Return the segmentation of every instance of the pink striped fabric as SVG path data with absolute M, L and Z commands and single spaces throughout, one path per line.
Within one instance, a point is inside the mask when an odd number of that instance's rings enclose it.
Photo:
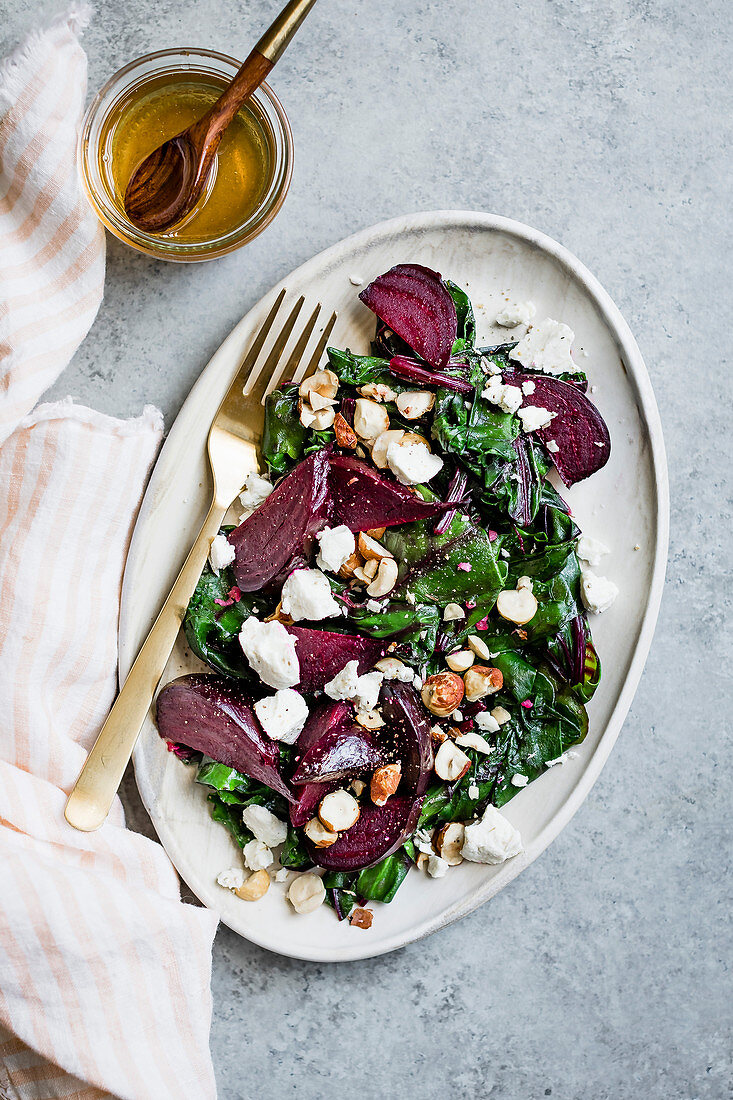
M 0 303 L 5 304 L 0 341 L 0 919 L 0 1099 L 5 1100 L 116 1097 L 133 1100 L 216 1096 L 209 1050 L 211 945 L 217 922 L 213 913 L 181 902 L 176 874 L 160 846 L 126 829 L 119 800 L 102 830 L 88 835 L 72 830 L 62 817 L 66 796 L 115 696 L 116 642 L 122 571 L 141 492 L 162 435 L 161 415 L 149 406 L 137 420 L 122 422 L 63 401 L 26 412 L 46 385 L 59 374 L 94 317 L 103 279 L 103 245 L 96 228 L 83 228 L 88 213 L 54 218 L 53 173 L 61 196 L 74 176 L 72 135 L 52 163 L 43 158 L 65 131 L 66 110 L 77 118 L 82 103 L 85 64 L 71 17 L 58 21 L 3 67 L 0 79 L 6 94 L 11 73 L 15 97 L 0 126 L 4 213 L 24 202 L 26 215 L 9 237 L 0 223 Z M 39 206 L 34 207 L 27 189 L 32 180 Z

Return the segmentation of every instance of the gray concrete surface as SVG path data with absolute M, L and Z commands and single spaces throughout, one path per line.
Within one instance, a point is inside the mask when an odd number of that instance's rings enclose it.
M 271 957 L 223 929 L 215 942 L 213 1048 L 221 1098 L 357 1096 L 582 1100 L 722 1100 L 731 1090 L 730 879 L 730 707 L 731 367 L 725 362 L 730 335 L 731 6 L 724 0 L 692 5 L 681 0 L 519 0 L 497 6 L 480 0 L 323 0 L 272 80 L 291 117 L 298 151 L 288 204 L 272 227 L 248 249 L 211 265 L 179 267 L 144 258 L 110 240 L 106 297 L 93 330 L 53 394 L 74 396 L 111 414 L 132 415 L 148 400 L 159 404 L 170 424 L 194 379 L 232 325 L 271 284 L 318 250 L 363 226 L 400 212 L 447 207 L 486 209 L 533 224 L 563 242 L 595 272 L 625 313 L 647 359 L 666 431 L 673 496 L 672 537 L 666 596 L 651 657 L 618 746 L 583 809 L 544 856 L 487 907 L 438 936 L 382 959 L 334 968 Z M 177 44 L 205 45 L 242 56 L 268 20 L 275 0 L 178 3 L 171 0 L 98 0 L 96 17 L 86 36 L 92 89 L 136 54 Z M 41 13 L 31 0 L 4 0 L 0 53 Z

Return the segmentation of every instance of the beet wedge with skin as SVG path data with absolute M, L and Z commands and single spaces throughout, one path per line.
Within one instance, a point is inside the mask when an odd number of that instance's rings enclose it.
M 399 794 L 423 795 L 429 784 L 434 761 L 432 745 L 431 727 L 419 695 L 411 685 L 395 681 L 384 681 L 381 693 L 382 717 L 394 745 L 394 757 L 400 760 L 402 766 Z
M 387 642 L 360 636 L 291 625 L 285 627 L 295 639 L 300 672 L 299 690 L 306 693 L 321 690 L 351 661 L 357 660 L 360 675 L 372 667 L 384 654 Z
M 442 513 L 448 505 L 442 502 L 426 502 L 407 487 L 380 474 L 378 470 L 354 456 L 333 456 L 330 463 L 331 470 L 330 481 L 333 504 L 332 525 L 343 524 L 356 532 L 432 518 Z
M 352 721 L 347 726 L 332 728 L 303 754 L 291 778 L 292 785 L 321 783 L 355 777 L 366 771 L 371 771 L 387 762 L 388 754 L 380 745 L 372 732 Z
M 331 508 L 331 496 L 329 492 L 329 448 L 324 448 L 304 460 L 281 481 L 263 503 L 228 536 L 228 540 L 235 550 L 234 571 L 237 583 L 242 592 L 253 592 L 266 588 L 275 582 L 284 580 L 291 568 L 306 557 L 310 550 L 314 536 L 328 524 Z
M 331 731 L 348 728 L 353 721 L 353 707 L 346 701 L 323 700 L 313 708 L 296 742 L 296 762 Z M 292 826 L 297 827 L 304 826 L 313 815 L 318 804 L 325 795 L 335 787 L 336 783 L 310 783 L 299 786 L 295 791 L 296 801 L 290 807 L 290 818 Z
M 205 674 L 189 674 L 167 684 L 159 694 L 156 704 L 156 716 L 160 735 L 166 740 L 198 751 L 266 785 L 292 802 L 294 798 L 277 769 L 280 747 L 260 730 L 252 706 L 252 699 L 237 684 L 224 678 Z
M 359 295 L 360 300 L 431 366 L 439 370 L 447 366 L 457 334 L 457 315 L 454 301 L 440 274 L 422 265 L 400 264 L 381 275 L 366 287 Z
M 544 375 L 520 372 L 504 372 L 504 382 L 516 386 L 528 381 L 534 383 L 534 392 L 523 399 L 523 408 L 530 406 L 545 409 L 556 414 L 549 426 L 535 432 L 546 446 L 550 440 L 557 444 L 558 450 L 548 452 L 564 484 L 568 487 L 591 476 L 606 464 L 610 456 L 611 447 L 609 431 L 599 411 L 577 385 Z
M 372 865 L 394 853 L 415 830 L 424 798 L 394 795 L 381 807 L 366 805 L 362 807 L 359 818 L 353 826 L 341 835 L 334 844 L 326 848 L 317 848 L 308 841 L 308 850 L 315 863 L 329 870 L 340 871 L 359 870 Z

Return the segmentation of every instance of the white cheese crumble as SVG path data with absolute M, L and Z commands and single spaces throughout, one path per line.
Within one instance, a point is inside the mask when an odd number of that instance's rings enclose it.
M 220 574 L 220 570 L 232 564 L 235 558 L 235 549 L 228 541 L 225 535 L 221 534 L 217 534 L 213 539 L 211 544 L 209 556 L 209 563 L 214 574 L 218 577 Z
M 243 856 L 246 867 L 253 871 L 264 870 L 271 866 L 274 860 L 272 852 L 269 846 L 262 841 L 257 839 L 253 839 L 243 846 Z
M 295 647 L 295 639 L 280 622 L 275 620 L 265 623 L 260 622 L 256 617 L 251 616 L 243 623 L 239 636 L 240 645 L 251 667 L 265 684 L 276 689 L 280 689 L 296 686 L 300 679 L 300 669 Z
M 558 757 L 547 761 L 545 765 L 548 769 L 557 765 L 562 765 L 569 760 L 577 758 L 579 754 L 576 751 L 568 750 Z
M 482 819 L 466 826 L 464 840 L 461 853 L 464 858 L 470 861 L 495 865 L 515 856 L 523 851 L 521 837 L 517 829 L 493 806 L 488 805 L 485 810 Z
M 389 468 L 401 483 L 409 486 L 426 483 L 438 473 L 443 465 L 443 460 L 437 455 L 431 452 L 425 443 L 420 442 L 401 444 L 397 441 L 393 441 L 388 447 L 386 457 Z
M 293 571 L 283 585 L 281 596 L 281 610 L 295 621 L 307 620 L 314 621 L 340 615 L 340 606 L 333 597 L 328 578 L 318 569 L 301 568 Z
M 503 384 L 500 375 L 494 375 L 489 380 L 481 395 L 493 404 L 498 405 L 504 412 L 512 414 L 517 412 L 522 403 L 523 397 L 521 389 L 517 386 Z
M 526 396 L 531 396 L 535 392 L 536 386 L 534 382 L 530 380 L 525 380 L 521 385 L 522 393 Z
M 366 711 L 373 710 L 377 703 L 380 689 L 384 677 L 381 672 L 375 671 L 359 676 L 358 671 L 358 661 L 354 660 L 347 663 L 333 679 L 324 685 L 324 693 L 334 700 L 354 700 L 360 709 Z
M 270 810 L 263 806 L 254 804 L 244 808 L 242 815 L 243 823 L 254 835 L 255 839 L 270 848 L 284 842 L 287 836 L 287 825 L 273 814 Z
M 277 883 L 282 883 L 286 882 L 290 874 L 290 869 L 282 867 L 275 872 L 274 879 Z
M 527 407 L 518 409 L 518 414 L 522 422 L 523 432 L 528 433 L 539 430 L 548 426 L 557 414 L 541 407 L 531 406 Z
M 469 732 L 460 736 L 455 739 L 455 744 L 463 748 L 471 748 L 483 754 L 490 754 L 492 750 L 491 746 L 487 740 L 478 734 Z
M 518 788 L 523 788 L 527 786 L 529 781 L 527 776 L 519 773 L 515 773 L 511 778 L 511 784 Z
M 254 705 L 254 710 L 264 731 L 271 739 L 291 745 L 295 743 L 308 717 L 308 707 L 301 694 L 288 687 L 277 691 L 274 695 L 258 700 Z
M 584 562 L 591 566 L 598 566 L 602 557 L 610 552 L 609 548 L 599 540 L 582 533 L 577 542 L 577 553 L 579 558 Z
M 417 850 L 422 853 L 427 855 L 434 854 L 434 849 L 432 843 L 431 835 L 429 831 L 425 829 L 419 829 L 414 833 L 413 841 Z
M 480 789 L 477 785 L 473 784 L 469 784 L 468 791 L 468 797 L 471 799 L 478 799 L 480 795 Z
M 619 590 L 615 583 L 604 577 L 597 576 L 590 570 L 581 570 L 581 595 L 583 603 L 589 611 L 599 614 L 607 610 L 613 603 L 618 595 Z
M 495 324 L 507 328 L 513 328 L 519 325 L 528 325 L 536 313 L 536 308 L 534 304 L 530 299 L 526 301 L 512 302 L 508 302 L 496 316 L 495 320 Z
M 476 714 L 475 719 L 476 725 L 485 732 L 493 733 L 498 731 L 500 727 L 499 723 L 493 715 L 487 711 L 481 711 Z
M 551 453 L 555 454 L 560 452 L 558 451 L 560 450 L 559 446 L 555 440 L 547 440 L 546 443 L 547 450 Z
M 554 375 L 577 370 L 570 354 L 575 335 L 567 325 L 547 317 L 539 325 L 533 326 L 523 338 L 509 353 L 509 357 L 519 362 L 526 367 Z
M 320 569 L 336 573 L 355 551 L 356 547 L 355 536 L 346 525 L 340 525 L 334 528 L 325 527 L 317 536 L 320 548 L 316 559 L 316 563 Z
M 430 876 L 434 878 L 443 878 L 447 873 L 449 866 L 448 862 L 441 857 L 435 854 L 430 854 L 427 863 L 427 871 Z
M 274 488 L 270 481 L 251 471 L 247 476 L 244 489 L 240 495 L 239 499 L 244 511 L 240 519 L 240 523 L 252 513 L 270 494 Z
M 230 868 L 219 873 L 217 877 L 217 883 L 224 888 L 231 890 L 237 890 L 242 886 L 245 880 L 244 871 L 239 868 Z

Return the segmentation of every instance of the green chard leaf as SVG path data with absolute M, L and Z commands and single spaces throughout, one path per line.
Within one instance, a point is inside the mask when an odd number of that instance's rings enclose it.
M 262 449 L 270 474 L 273 478 L 282 476 L 304 457 L 308 432 L 300 422 L 298 408 L 298 398 L 297 385 L 288 385 L 270 394 L 266 401 Z
M 200 577 L 190 601 L 184 621 L 184 629 L 188 643 L 195 655 L 220 674 L 237 678 L 252 678 L 252 673 L 243 655 L 238 639 L 242 624 L 257 608 L 262 609 L 266 602 L 262 597 L 255 594 L 240 594 L 240 599 L 225 607 L 215 603 L 215 599 L 228 600 L 230 590 L 237 584 L 231 568 L 222 569 L 218 578 L 207 565 Z
M 255 837 L 244 825 L 242 819 L 242 806 L 225 803 L 218 794 L 211 793 L 207 798 L 212 807 L 211 811 L 213 820 L 223 824 L 231 834 L 237 844 L 242 848 Z

